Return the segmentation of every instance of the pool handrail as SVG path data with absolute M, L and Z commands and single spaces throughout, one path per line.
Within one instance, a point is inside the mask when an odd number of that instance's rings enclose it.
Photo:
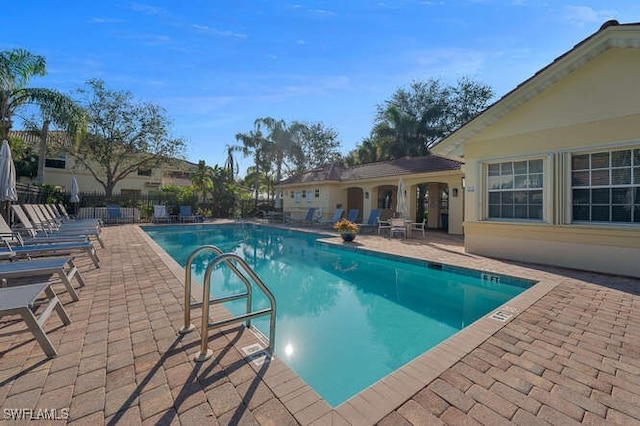
M 212 328 L 224 326 L 244 321 L 248 323 L 250 319 L 267 315 L 270 315 L 269 345 L 267 349 L 272 356 L 275 348 L 276 300 L 272 293 L 243 258 L 233 253 L 223 253 L 214 258 L 205 271 L 202 300 L 211 303 L 220 303 L 236 299 L 247 296 L 247 311 L 245 314 L 222 320 L 209 323 L 209 304 L 202 310 L 201 339 L 201 344 L 200 353 L 195 356 L 195 361 L 200 362 L 205 361 L 213 355 L 212 351 L 208 349 L 208 330 Z M 247 292 L 242 294 L 215 299 L 210 299 L 210 281 L 212 272 L 216 265 L 222 262 L 230 266 L 232 261 L 237 262 L 269 299 L 270 307 L 257 311 L 251 312 L 251 285 L 246 278 L 241 280 L 245 283 Z M 243 276 L 234 264 L 232 270 L 237 273 L 241 278 Z
M 188 257 L 185 267 L 185 278 L 184 282 L 185 286 L 184 297 L 184 325 L 179 331 L 180 334 L 185 334 L 195 330 L 195 325 L 191 324 L 190 317 L 190 313 L 192 308 L 202 307 L 203 301 L 191 303 L 191 295 L 192 279 L 191 274 L 192 264 L 196 256 L 201 253 L 207 251 L 212 252 L 217 255 L 223 254 L 223 251 L 214 245 L 204 245 L 194 250 Z M 245 284 L 248 289 L 248 293 L 243 293 L 236 298 L 247 296 L 247 309 L 250 310 L 251 296 L 251 288 L 250 284 L 244 275 L 231 263 L 227 261 L 227 264 L 232 270 Z M 246 326 L 250 326 L 250 321 L 248 321 Z
M 208 334 L 208 329 L 245 321 L 246 327 L 251 327 L 251 318 L 270 315 L 269 352 L 273 354 L 275 342 L 275 333 L 276 305 L 275 298 L 268 288 L 246 262 L 240 257 L 232 253 L 224 253 L 217 247 L 213 245 L 206 245 L 198 248 L 189 255 L 185 267 L 184 318 L 184 325 L 178 332 L 185 335 L 196 328 L 190 321 L 190 312 L 192 308 L 203 307 L 202 318 L 202 332 L 201 351 L 195 358 L 197 362 L 204 361 L 212 356 L 212 352 L 207 348 Z M 210 286 L 211 274 L 216 265 L 223 261 L 241 280 L 245 285 L 245 292 L 215 299 L 211 299 L 210 292 Z M 202 302 L 191 302 L 191 274 L 192 264 L 196 256 L 205 251 L 213 252 L 216 256 L 208 266 L 204 277 Z M 212 323 L 209 323 L 210 304 L 218 304 L 246 297 L 246 314 Z M 270 302 L 270 308 L 252 312 L 252 287 L 248 278 L 235 266 L 234 261 L 238 263 L 246 273 L 266 295 Z M 208 301 L 205 308 L 204 301 Z

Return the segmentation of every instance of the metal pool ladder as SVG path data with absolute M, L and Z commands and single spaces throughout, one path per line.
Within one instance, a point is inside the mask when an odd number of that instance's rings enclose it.
M 215 328 L 245 321 L 246 327 L 250 327 L 252 318 L 270 315 L 270 324 L 268 352 L 273 355 L 275 340 L 276 302 L 272 293 L 247 263 L 239 256 L 232 253 L 224 253 L 217 247 L 213 245 L 206 245 L 198 248 L 189 255 L 185 268 L 184 319 L 184 325 L 180 333 L 185 334 L 195 329 L 195 325 L 191 324 L 190 313 L 193 308 L 203 307 L 202 316 L 201 346 L 200 351 L 195 357 L 196 362 L 205 361 L 211 357 L 213 353 L 208 347 L 208 329 Z M 211 274 L 214 268 L 222 262 L 230 268 L 240 279 L 245 285 L 246 290 L 241 293 L 229 296 L 212 299 L 210 295 Z M 207 267 L 204 277 L 202 302 L 191 302 L 191 268 L 195 257 L 204 252 L 214 252 L 216 256 Z M 211 304 L 217 304 L 246 298 L 246 312 L 241 315 L 209 323 L 210 308 Z M 262 290 L 269 300 L 271 306 L 265 309 L 252 311 L 252 287 L 250 279 Z

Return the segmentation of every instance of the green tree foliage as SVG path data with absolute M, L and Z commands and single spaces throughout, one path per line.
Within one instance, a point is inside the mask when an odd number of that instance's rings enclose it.
M 107 196 L 111 195 L 116 184 L 138 169 L 147 169 L 170 163 L 174 159 L 182 155 L 184 148 L 184 141 L 169 136 L 170 122 L 162 108 L 150 103 L 135 101 L 129 91 L 118 91 L 107 89 L 101 80 L 89 80 L 87 89 L 79 91 L 84 97 L 83 101 L 88 121 L 88 131 L 77 146 L 68 153 L 84 166 L 104 188 Z
M 53 127 L 61 129 L 75 141 L 81 136 L 85 123 L 82 109 L 69 97 L 53 89 L 29 87 L 30 79 L 37 76 L 44 76 L 46 72 L 46 62 L 44 57 L 33 54 L 23 49 L 15 49 L 0 52 L 0 140 L 6 139 L 13 125 L 14 116 L 18 116 L 24 120 L 27 130 L 33 130 L 40 136 L 38 174 L 38 183 L 43 184 L 44 170 L 49 128 Z M 19 114 L 27 111 L 29 106 L 36 106 L 40 114 L 39 119 L 27 119 Z M 41 124 L 36 125 L 36 121 Z
M 294 173 L 300 173 L 306 170 L 317 168 L 324 165 L 338 161 L 341 157 L 339 150 L 340 146 L 339 136 L 336 130 L 321 123 L 294 123 L 294 139 L 299 148 L 301 155 L 294 157 L 295 165 Z
M 406 156 L 420 156 L 428 154 L 431 147 L 440 140 L 473 118 L 486 107 L 494 94 L 490 87 L 463 77 L 453 86 L 444 86 L 439 79 L 412 82 L 408 89 L 400 87 L 383 105 L 378 105 L 375 122 L 370 138 L 364 140 L 349 156 L 347 160 L 348 164 L 361 164 L 374 161 L 392 160 Z
M 191 177 L 191 182 L 195 192 L 202 195 L 202 201 L 206 201 L 207 194 L 212 190 L 213 184 L 211 177 L 210 167 L 205 164 L 207 163 L 203 160 L 198 161 L 198 167 Z
M 270 200 L 275 196 L 274 184 L 291 175 L 335 161 L 340 158 L 338 134 L 335 130 L 320 123 L 304 123 L 295 121 L 290 124 L 283 120 L 279 120 L 269 117 L 255 119 L 254 129 L 249 132 L 236 134 L 236 140 L 243 144 L 234 148 L 243 153 L 244 157 L 253 156 L 254 164 L 245 179 L 246 185 L 250 182 L 254 189 L 254 197 L 257 205 L 259 193 L 267 193 Z

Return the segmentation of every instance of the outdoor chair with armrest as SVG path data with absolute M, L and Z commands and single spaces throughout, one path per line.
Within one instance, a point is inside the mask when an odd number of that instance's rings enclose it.
M 396 234 L 400 234 L 406 238 L 407 232 L 407 221 L 403 218 L 391 218 L 390 221 L 389 234 L 389 238 L 392 238 Z
M 380 209 L 373 209 L 370 213 L 369 217 L 366 223 L 359 224 L 360 229 L 363 231 L 366 229 L 373 229 L 380 226 L 379 225 Z
M 391 224 L 390 219 L 382 219 L 378 218 L 378 235 L 381 235 L 382 231 L 385 231 L 391 228 Z
M 426 219 L 422 219 L 424 220 L 422 222 L 418 222 L 410 223 L 409 226 L 409 230 L 412 235 L 414 231 L 419 231 L 422 233 L 422 237 L 425 238 L 426 228 Z

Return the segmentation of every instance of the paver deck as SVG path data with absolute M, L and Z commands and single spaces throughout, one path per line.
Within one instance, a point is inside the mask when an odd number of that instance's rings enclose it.
M 199 332 L 178 335 L 183 319 L 183 271 L 134 225 L 107 227 L 103 232 L 106 248 L 99 249 L 103 267 L 95 269 L 89 261 L 77 260 L 87 285 L 79 290 L 80 300 L 74 303 L 66 292 L 60 296 L 73 323 L 66 326 L 52 316 L 44 327 L 60 355 L 48 360 L 22 322 L 11 316 L 0 317 L 0 414 L 6 421 L 19 416 L 35 418 L 55 415 L 70 424 L 314 424 L 318 425 L 341 424 L 565 424 L 577 423 L 640 424 L 640 280 L 635 279 L 494 260 L 465 253 L 460 238 L 431 233 L 424 239 L 392 240 L 383 237 L 359 235 L 354 248 L 376 250 L 539 280 L 539 284 L 507 304 L 510 317 L 505 323 L 486 317 L 333 410 L 278 359 L 258 366 L 245 357 L 242 348 L 259 341 L 251 332 L 237 326 L 214 332 L 209 344 L 215 355 L 203 364 L 192 361 L 199 348 Z M 195 309 L 192 321 L 197 325 L 200 317 Z

